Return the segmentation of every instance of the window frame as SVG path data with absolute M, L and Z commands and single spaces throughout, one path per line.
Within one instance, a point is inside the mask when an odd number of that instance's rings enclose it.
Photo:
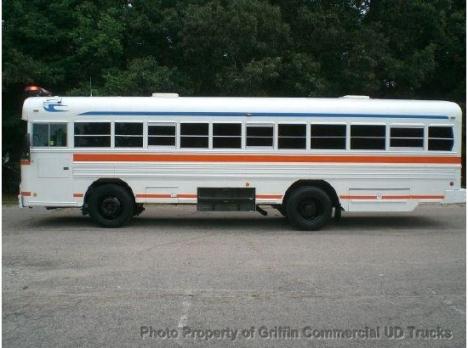
M 387 129 L 387 147 L 388 151 L 394 151 L 401 152 L 407 151 L 409 152 L 416 151 L 418 152 L 427 150 L 427 143 L 426 141 L 428 132 L 427 127 L 423 124 L 417 123 L 419 124 L 413 123 L 389 123 Z M 391 146 L 391 132 L 392 128 L 419 128 L 423 130 L 423 135 L 422 137 L 423 143 L 422 147 L 401 147 Z
M 106 120 L 75 120 L 72 122 L 73 136 L 72 134 L 73 142 L 73 148 L 84 149 L 105 149 L 114 148 L 114 128 L 115 130 L 114 123 L 116 121 Z M 109 134 L 93 134 L 85 135 L 75 134 L 75 124 L 81 124 L 84 123 L 110 123 L 110 130 Z M 109 136 L 110 139 L 109 146 L 98 146 L 100 147 L 92 146 L 94 147 L 88 146 L 76 146 L 75 137 L 100 137 Z M 118 122 L 123 122 L 122 120 Z
M 70 142 L 70 138 L 69 121 L 45 120 L 39 120 L 30 122 L 30 127 L 29 131 L 30 135 L 30 144 L 31 149 L 65 149 L 71 146 Z M 68 145 L 62 146 L 50 146 L 50 124 L 61 124 L 65 126 L 66 135 L 65 136 L 66 144 Z M 40 124 L 44 125 L 45 123 L 48 127 L 47 140 L 47 146 L 34 146 L 34 124 Z
M 307 129 L 308 127 L 308 151 L 315 152 L 322 152 L 326 151 L 337 152 L 349 151 L 350 149 L 350 123 L 346 122 L 329 122 L 323 121 L 315 122 L 315 121 L 309 123 Z M 344 126 L 345 132 L 344 138 L 345 142 L 345 144 L 344 148 L 340 149 L 325 149 L 311 148 L 311 143 L 312 135 L 311 128 L 315 125 L 321 125 L 340 126 Z
M 348 125 L 349 130 L 347 130 L 347 135 L 349 147 L 347 145 L 347 151 L 357 152 L 361 151 L 362 152 L 373 152 L 377 151 L 379 152 L 388 151 L 389 149 L 387 145 L 388 137 L 388 128 L 389 128 L 387 123 L 379 122 L 367 122 L 364 121 L 360 122 L 350 122 Z M 355 126 L 383 126 L 384 128 L 384 137 L 383 135 L 384 143 L 384 148 L 382 149 L 360 149 L 352 148 L 352 127 Z M 371 138 L 369 137 L 356 137 L 359 138 Z M 381 137 L 373 137 L 376 138 L 383 138 Z
M 212 149 L 212 123 L 209 121 L 179 121 L 178 124 L 179 124 L 178 141 L 178 145 L 177 149 L 186 150 L 190 151 L 193 150 L 208 150 Z M 182 125 L 185 124 L 206 124 L 208 127 L 208 131 L 206 136 L 204 135 L 183 135 L 182 132 Z M 208 141 L 206 147 L 183 147 L 182 144 L 182 138 L 184 137 L 197 138 L 204 138 L 206 137 Z
M 175 121 L 148 121 L 147 123 L 146 140 L 147 148 L 151 148 L 172 149 L 179 149 L 180 139 L 179 122 Z M 152 126 L 174 126 L 174 145 L 151 145 L 149 142 L 149 138 L 152 137 L 159 137 L 157 136 L 151 136 L 149 133 L 149 127 L 151 127 Z M 169 138 L 173 136 L 171 136 L 162 136 L 160 137 Z
M 427 124 L 426 128 L 427 128 L 426 132 L 427 146 L 427 151 L 431 153 L 450 153 L 457 152 L 456 147 L 457 149 L 457 142 L 456 129 L 456 125 L 454 124 L 443 123 L 439 124 L 435 123 L 437 124 Z M 432 138 L 434 139 L 438 139 L 442 140 L 447 139 L 451 139 L 453 143 L 452 142 L 452 146 L 451 150 L 430 150 L 429 147 L 430 138 L 429 133 L 429 128 L 431 128 L 432 127 L 444 127 L 451 128 L 452 130 L 452 138 Z
M 244 149 L 247 150 L 277 150 L 277 123 L 275 122 L 246 122 L 244 126 L 245 130 L 244 131 L 245 145 Z M 271 127 L 272 129 L 272 145 L 270 146 L 250 146 L 247 144 L 248 136 L 247 127 Z
M 143 121 L 133 121 L 119 120 L 117 121 L 113 121 L 113 126 L 111 126 L 111 132 L 113 140 L 111 143 L 112 147 L 112 148 L 123 149 L 144 149 L 145 147 L 144 137 L 145 131 L 145 122 Z M 142 126 L 142 130 L 141 135 L 131 135 L 117 134 L 116 129 L 116 125 L 119 123 L 126 123 L 141 124 Z M 128 137 L 137 138 L 141 137 L 142 139 L 142 145 L 140 146 L 117 146 L 116 143 L 117 137 Z
M 245 135 L 246 135 L 244 127 L 244 122 L 240 121 L 230 121 L 224 120 L 222 121 L 215 121 L 210 123 L 210 149 L 218 151 L 233 151 L 245 150 L 245 146 L 246 140 Z M 235 124 L 240 126 L 240 136 L 215 136 L 214 131 L 214 126 L 219 124 Z M 231 148 L 214 147 L 214 141 L 215 137 L 220 138 L 240 138 L 240 147 L 234 147 L 236 148 L 230 147 Z
M 307 151 L 308 149 L 308 145 L 310 145 L 310 124 L 303 122 L 297 121 L 299 122 L 288 122 L 278 121 L 275 126 L 276 130 L 274 133 L 275 139 L 274 138 L 275 149 L 279 151 L 293 152 L 302 151 Z M 292 126 L 296 125 L 305 127 L 305 132 L 304 136 L 305 140 L 304 147 L 298 148 L 280 148 L 280 126 L 283 126 L 281 125 L 286 125 L 286 126 L 290 125 Z M 282 136 L 281 138 L 293 138 L 295 137 L 287 136 Z

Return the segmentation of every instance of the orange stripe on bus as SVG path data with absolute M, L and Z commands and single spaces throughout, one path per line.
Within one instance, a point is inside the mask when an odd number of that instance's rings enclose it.
M 31 192 L 23 191 L 21 193 L 22 196 L 31 196 L 32 195 Z
M 253 155 L 249 154 L 160 154 L 154 153 L 150 154 L 122 153 L 74 153 L 73 160 L 79 162 L 295 162 L 318 163 L 330 162 L 339 163 L 402 163 L 415 164 L 422 163 L 445 164 L 461 164 L 461 158 L 453 156 L 379 156 L 339 155 L 261 155 L 257 154 Z
M 139 198 L 170 198 L 172 197 L 171 194 L 136 194 L 136 197 Z
M 197 198 L 197 194 L 177 194 L 177 198 Z
M 340 198 L 343 199 L 347 200 L 350 199 L 377 199 L 377 196 L 375 195 L 341 195 Z
M 284 196 L 283 195 L 271 194 L 260 194 L 255 196 L 257 197 L 255 198 L 260 199 L 280 199 Z
M 85 195 L 82 193 L 73 193 L 73 197 L 78 198 L 82 197 Z
M 20 160 L 20 164 L 23 165 L 30 165 L 31 163 L 31 161 L 29 160 L 22 159 L 24 160 Z

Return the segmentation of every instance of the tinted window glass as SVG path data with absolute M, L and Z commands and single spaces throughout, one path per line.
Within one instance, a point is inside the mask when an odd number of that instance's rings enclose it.
M 429 137 L 432 138 L 447 138 L 452 139 L 453 137 L 453 131 L 452 127 L 430 126 L 432 127 L 429 127 Z
M 429 139 L 429 150 L 434 151 L 451 151 L 453 147 L 453 140 L 447 140 L 433 139 Z
M 384 150 L 385 148 L 385 139 L 360 138 L 352 138 L 351 141 L 351 149 L 363 149 L 367 150 L 371 149 L 380 150 Z
M 305 149 L 306 145 L 306 125 L 300 125 L 278 124 L 278 149 Z
M 314 137 L 326 137 L 330 136 L 335 137 L 346 137 L 346 125 L 331 125 L 313 124 L 315 125 L 311 125 L 311 136 Z
M 247 137 L 273 137 L 273 126 L 269 125 L 270 126 L 249 126 L 248 124 L 247 129 Z
M 395 137 L 402 138 L 400 137 L 406 138 L 410 137 L 409 138 L 413 137 L 418 138 L 423 138 L 424 136 L 424 129 L 422 128 L 408 128 L 396 127 L 392 127 L 391 130 L 391 138 Z
M 231 123 L 229 124 L 213 124 L 213 135 L 216 136 L 241 136 L 241 124 L 235 124 Z
M 181 135 L 208 135 L 208 124 L 198 123 L 182 123 L 181 126 Z
M 139 137 L 133 136 L 135 137 L 123 136 L 116 136 L 115 139 L 115 146 L 118 147 L 142 147 L 143 145 L 143 137 Z
M 311 149 L 346 149 L 346 125 L 311 125 Z
M 385 126 L 375 125 L 352 125 L 351 128 L 351 137 L 385 137 Z
M 241 124 L 229 123 L 231 124 L 213 124 L 213 148 L 241 148 Z
M 209 125 L 205 123 L 181 123 L 181 133 L 180 146 L 183 148 L 208 148 L 209 143 L 208 138 Z
M 175 137 L 156 137 L 152 136 L 148 138 L 148 145 L 155 146 L 175 146 Z
M 281 149 L 305 149 L 306 147 L 306 141 L 305 137 L 303 138 L 291 138 L 279 137 L 278 142 L 278 148 Z
M 153 136 L 161 135 L 166 136 L 175 136 L 176 132 L 176 128 L 175 125 L 149 125 L 148 128 L 148 135 Z
M 111 140 L 110 137 L 110 122 L 78 122 L 74 124 L 75 135 L 74 139 L 75 147 L 110 147 Z
M 74 134 L 77 135 L 105 135 L 109 134 L 110 136 L 110 123 L 106 122 L 92 122 L 86 123 L 78 122 L 80 123 L 75 123 L 74 128 Z
M 429 133 L 428 146 L 429 150 L 434 151 L 451 151 L 453 147 L 454 142 L 453 137 L 453 127 L 431 126 L 433 127 L 429 127 Z
M 49 146 L 52 146 L 63 147 L 67 146 L 67 126 L 68 125 L 64 124 L 51 123 L 50 126 L 50 133 Z
M 186 148 L 207 148 L 208 146 L 208 137 L 199 137 L 183 136 L 185 137 L 181 137 L 181 147 Z
M 273 126 L 271 125 L 259 126 L 247 125 L 247 134 L 246 145 L 256 147 L 273 147 Z
M 176 124 L 150 124 L 148 127 L 148 145 L 153 146 L 176 146 Z
M 424 128 L 418 128 L 412 127 L 408 128 L 402 127 L 392 127 L 390 130 L 390 147 L 401 147 L 424 148 Z
M 49 125 L 47 124 L 33 124 L 33 146 L 40 147 L 47 147 L 48 145 L 48 129 Z
M 213 148 L 241 148 L 241 138 L 239 137 L 214 137 L 213 140 Z
M 143 132 L 143 124 L 141 123 L 128 123 L 116 122 L 115 125 L 115 134 L 118 135 L 137 135 L 142 136 Z
M 395 138 L 391 138 L 390 141 L 390 146 L 393 147 L 409 147 L 422 148 L 424 147 L 424 143 L 423 139 Z
M 114 143 L 115 147 L 143 147 L 143 123 L 123 122 L 115 122 L 115 136 Z
M 67 146 L 67 123 L 47 123 L 45 124 L 33 124 L 33 146 L 42 147 L 63 147 Z
M 110 147 L 110 136 L 91 136 L 93 137 L 87 136 L 89 137 L 83 136 L 75 136 L 75 147 Z
M 281 137 L 285 136 L 290 137 L 305 137 L 306 135 L 306 126 L 304 125 L 289 125 L 281 124 L 279 125 L 278 126 L 278 135 Z
M 367 125 L 351 125 L 351 149 L 378 150 L 385 150 L 385 126 Z
M 314 137 L 316 138 L 311 138 L 311 149 L 345 149 L 346 147 L 346 137 L 340 138 L 320 138 Z

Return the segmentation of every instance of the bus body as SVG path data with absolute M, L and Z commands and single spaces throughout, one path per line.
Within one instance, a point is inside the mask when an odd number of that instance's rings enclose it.
M 357 96 L 337 98 L 267 98 L 179 97 L 175 95 L 158 95 L 150 97 L 32 97 L 24 102 L 22 117 L 27 123 L 29 147 L 21 165 L 21 181 L 19 201 L 21 207 L 80 207 L 103 226 L 118 226 L 128 222 L 131 216 L 140 213 L 143 204 L 197 204 L 198 210 L 253 210 L 262 205 L 276 206 L 296 227 L 303 229 L 317 229 L 327 222 L 333 211 L 337 216 L 342 210 L 352 212 L 396 212 L 411 211 L 421 202 L 457 203 L 465 201 L 465 191 L 460 188 L 462 113 L 457 104 L 444 101 L 380 100 Z

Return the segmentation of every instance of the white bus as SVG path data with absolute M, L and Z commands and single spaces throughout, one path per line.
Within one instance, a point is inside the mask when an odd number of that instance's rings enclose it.
M 420 202 L 456 203 L 465 202 L 465 191 L 460 188 L 462 112 L 456 103 L 442 101 L 381 100 L 360 96 L 348 96 L 340 98 L 228 98 L 179 97 L 175 94 L 156 94 L 151 97 L 33 97 L 25 100 L 22 117 L 27 123 L 28 140 L 21 166 L 21 180 L 19 202 L 21 207 L 78 207 L 101 226 L 115 227 L 127 224 L 132 217 L 142 212 L 144 204 L 195 204 L 200 211 L 263 211 L 262 206 L 274 206 L 298 229 L 315 230 L 327 223 L 333 215 L 338 218 L 343 210 L 349 212 L 401 212 L 414 210 Z

